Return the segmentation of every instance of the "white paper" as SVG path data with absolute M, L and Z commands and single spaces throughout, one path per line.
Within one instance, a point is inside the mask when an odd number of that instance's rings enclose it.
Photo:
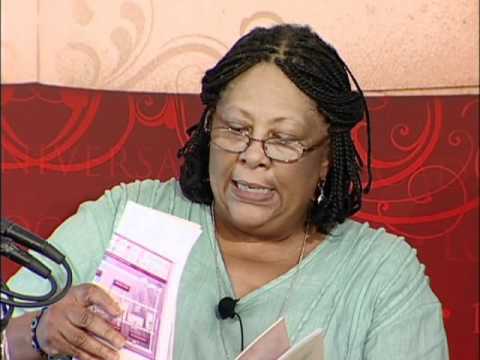
M 285 319 L 282 317 L 275 322 L 266 330 L 261 334 L 234 359 L 237 360 L 325 360 L 324 355 L 324 341 L 322 329 L 317 329 L 300 341 L 292 346 L 290 346 L 290 342 L 288 336 L 287 328 Z
M 326 360 L 324 357 L 324 342 L 323 331 L 322 329 L 318 329 L 291 347 L 288 351 L 278 358 L 278 360 Z
M 127 344 L 120 354 L 122 359 L 134 360 L 138 359 L 163 360 L 171 359 L 175 326 L 176 301 L 181 275 L 191 249 L 201 233 L 201 225 L 129 201 L 126 207 L 96 275 L 96 282 L 107 287 L 127 310 L 120 318 L 109 319 L 128 339 Z
M 276 360 L 290 348 L 290 342 L 288 336 L 286 324 L 284 318 L 282 317 L 273 324 L 259 336 L 237 356 L 235 360 Z

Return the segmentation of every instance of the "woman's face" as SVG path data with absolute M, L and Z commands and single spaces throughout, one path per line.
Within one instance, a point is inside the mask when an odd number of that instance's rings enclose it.
M 272 137 L 300 141 L 306 148 L 324 141 L 325 145 L 305 153 L 297 162 L 283 163 L 269 159 L 265 154 L 260 142 L 254 140 L 242 154 L 231 153 L 211 144 L 209 165 L 210 183 L 214 195 L 216 218 L 225 226 L 231 227 L 248 234 L 275 237 L 290 234 L 303 226 L 307 210 L 311 203 L 317 184 L 325 178 L 328 166 L 327 124 L 324 117 L 316 110 L 315 103 L 291 82 L 276 65 L 265 63 L 256 65 L 233 80 L 224 91 L 211 120 L 211 127 L 229 127 L 247 130 L 254 139 L 264 139 Z

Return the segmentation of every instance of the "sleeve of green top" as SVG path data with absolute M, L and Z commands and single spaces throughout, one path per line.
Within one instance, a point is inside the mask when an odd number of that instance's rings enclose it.
M 424 266 L 418 262 L 415 250 L 410 247 L 405 241 L 398 239 L 392 243 L 395 248 L 383 260 L 375 279 L 378 296 L 375 304 L 374 317 L 368 335 L 365 348 L 364 359 L 369 360 L 381 360 L 385 359 L 396 360 L 444 360 L 449 358 L 447 342 L 442 317 L 442 310 L 440 302 L 430 289 L 428 277 L 424 274 Z
M 175 185 L 172 181 L 164 183 L 154 180 L 146 180 L 125 184 L 121 184 L 107 191 L 97 201 L 88 201 L 81 204 L 76 214 L 70 217 L 57 228 L 48 239 L 56 248 L 66 255 L 73 272 L 73 285 L 84 283 L 92 280 L 110 241 L 113 231 L 127 201 L 132 200 L 147 206 L 163 206 L 167 207 L 170 197 L 168 189 Z M 9 280 L 8 285 L 12 290 L 25 294 L 39 295 L 47 293 L 50 288 L 48 281 L 42 279 L 23 267 Z M 32 253 L 50 268 L 60 287 L 66 280 L 65 272 L 61 267 L 42 256 Z M 25 310 L 16 308 L 13 316 L 21 315 Z

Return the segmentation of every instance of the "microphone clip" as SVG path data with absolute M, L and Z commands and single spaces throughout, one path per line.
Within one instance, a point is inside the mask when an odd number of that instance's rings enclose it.
M 235 307 L 239 299 L 234 299 L 230 297 L 223 297 L 219 302 L 217 306 L 217 312 L 221 319 L 234 318 L 236 314 Z

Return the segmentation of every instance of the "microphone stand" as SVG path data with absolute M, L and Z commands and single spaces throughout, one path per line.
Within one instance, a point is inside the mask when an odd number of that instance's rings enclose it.
M 38 308 L 48 306 L 58 301 L 63 298 L 71 286 L 73 277 L 71 268 L 64 255 L 51 245 L 44 240 L 15 224 L 1 218 L 0 257 L 6 257 L 18 264 L 23 266 L 41 277 L 49 281 L 50 285 L 50 289 L 46 294 L 38 295 L 22 294 L 11 290 L 1 278 L 0 281 L 0 354 L 2 359 L 9 359 L 5 332 L 12 315 L 15 307 L 24 308 Z M 59 292 L 58 286 L 49 269 L 42 263 L 27 252 L 16 246 L 16 243 L 20 244 L 35 252 L 39 253 L 63 267 L 66 273 L 66 283 Z

